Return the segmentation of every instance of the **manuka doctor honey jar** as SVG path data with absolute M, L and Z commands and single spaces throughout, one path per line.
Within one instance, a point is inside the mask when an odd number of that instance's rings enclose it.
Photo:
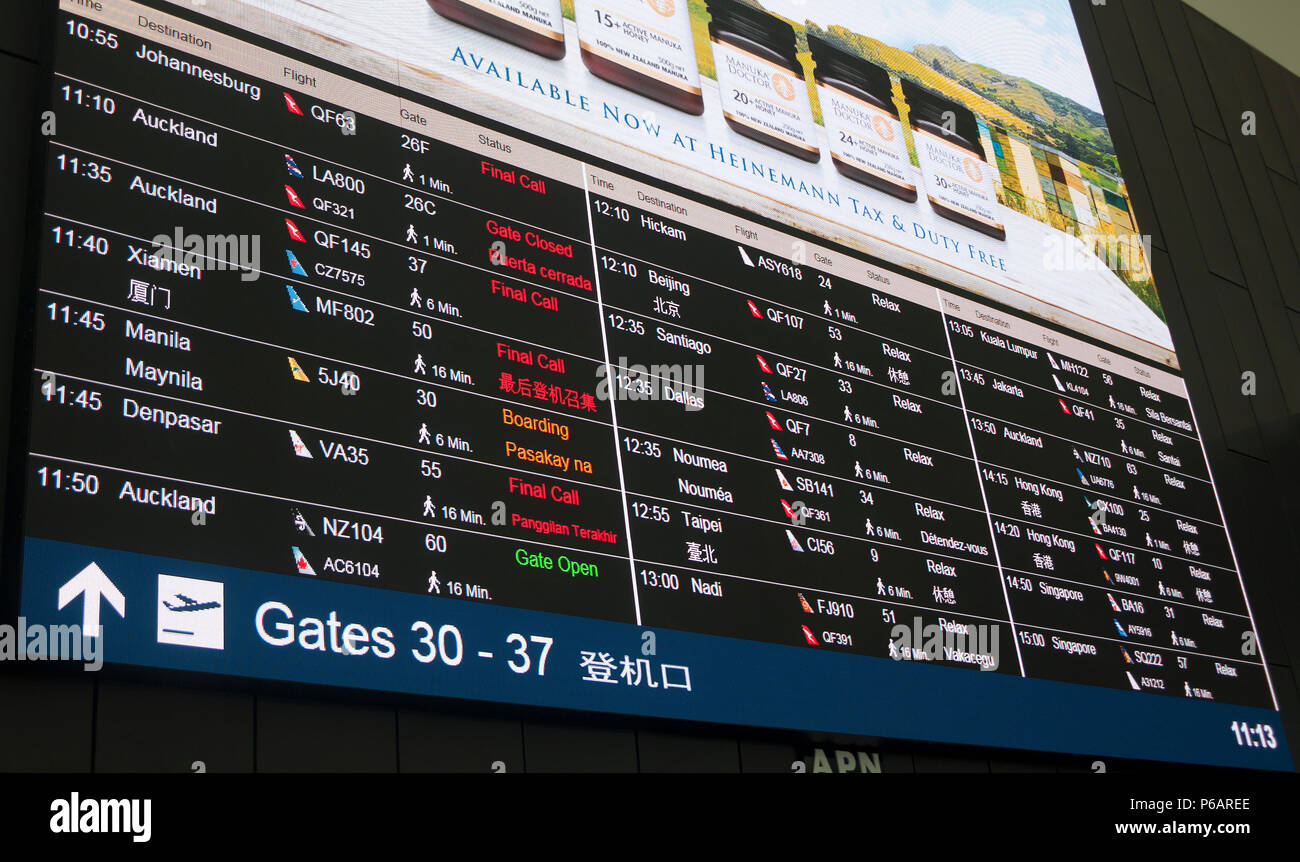
M 897 109 L 893 101 L 891 77 L 885 69 L 835 46 L 817 36 L 809 35 L 808 42 L 816 66 L 814 74 L 824 123 L 828 134 L 830 155 L 837 170 L 846 177 L 909 202 L 915 202 L 918 196 L 913 171 Z
M 819 162 L 822 153 L 816 142 L 810 100 L 804 71 L 796 56 L 794 30 L 790 24 L 760 10 L 732 0 L 708 0 L 708 9 L 712 17 L 709 27 L 718 85 L 726 123 L 739 134 L 809 162 Z
M 994 186 L 993 169 L 985 160 L 979 137 L 978 123 L 973 112 L 929 90 L 904 79 L 902 88 L 909 112 L 909 122 L 926 193 L 935 214 L 999 240 L 1005 240 L 1006 234 Z
M 560 0 L 427 0 L 440 15 L 486 33 L 548 58 L 561 60 L 566 54 L 563 18 Z
M 588 70 L 597 76 L 634 92 L 694 115 L 702 114 L 704 109 L 689 8 L 687 0 L 573 0 L 582 59 Z

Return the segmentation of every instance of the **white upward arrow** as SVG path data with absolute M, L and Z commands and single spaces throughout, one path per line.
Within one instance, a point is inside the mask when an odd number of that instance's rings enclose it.
M 79 595 L 84 595 L 82 637 L 97 637 L 100 632 L 100 603 L 101 597 L 106 600 L 121 617 L 125 618 L 125 597 L 96 563 L 92 562 L 58 590 L 58 609 L 61 610 Z

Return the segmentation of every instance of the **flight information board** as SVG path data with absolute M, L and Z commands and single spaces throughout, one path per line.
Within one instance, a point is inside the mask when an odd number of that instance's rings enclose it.
M 81 624 L 108 663 L 726 723 L 1270 768 L 1290 768 L 1269 678 L 1183 381 L 1172 361 L 1161 362 L 1050 320 L 581 151 L 581 138 L 546 140 L 173 5 L 62 0 L 54 27 L 52 114 L 39 233 L 20 613 L 29 627 Z M 970 245 L 968 266 L 1007 269 Z

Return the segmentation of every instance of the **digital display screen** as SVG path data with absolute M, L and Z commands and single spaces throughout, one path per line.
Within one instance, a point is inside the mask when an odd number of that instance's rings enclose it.
M 207 0 L 203 3 L 60 0 L 55 17 L 37 251 L 20 612 L 31 638 L 74 630 L 108 664 L 729 724 L 1261 768 L 1291 768 L 1265 661 L 1149 263 L 1067 3 L 720 0 Z

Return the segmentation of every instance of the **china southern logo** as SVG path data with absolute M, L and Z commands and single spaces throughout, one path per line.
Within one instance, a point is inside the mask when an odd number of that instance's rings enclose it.
M 219 650 L 224 649 L 224 586 L 223 582 L 202 580 L 163 574 L 158 575 L 158 615 L 157 642 L 161 644 L 179 645 Z

